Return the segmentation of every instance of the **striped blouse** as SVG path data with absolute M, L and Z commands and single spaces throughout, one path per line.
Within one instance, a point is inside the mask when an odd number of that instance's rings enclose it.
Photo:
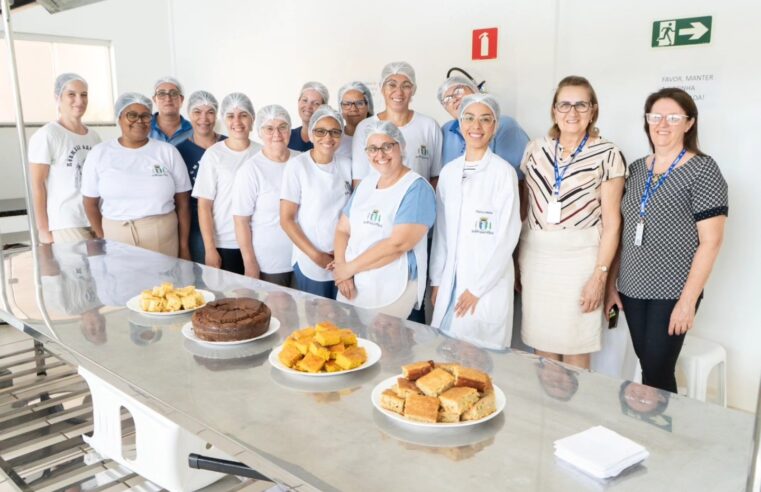
M 566 171 L 560 188 L 561 214 L 560 222 L 556 224 L 547 223 L 547 215 L 548 203 L 553 200 L 552 193 L 555 181 L 554 168 L 554 159 L 556 140 L 547 137 L 543 137 L 530 142 L 526 148 L 521 166 L 528 191 L 528 223 L 530 228 L 534 230 L 583 229 L 597 226 L 601 221 L 601 196 L 600 191 L 602 182 L 627 176 L 628 172 L 624 156 L 614 144 L 600 137 L 591 137 L 583 149 Z M 558 164 L 561 169 L 570 162 L 569 158 L 564 160 L 559 159 Z M 560 144 L 557 151 L 562 154 L 563 148 Z

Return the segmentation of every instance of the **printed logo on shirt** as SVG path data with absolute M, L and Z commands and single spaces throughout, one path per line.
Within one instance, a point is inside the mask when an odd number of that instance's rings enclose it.
M 368 215 L 366 219 L 363 223 L 379 227 L 381 227 L 381 215 L 378 209 L 373 209 Z
M 416 155 L 416 158 L 421 159 L 429 159 L 429 152 L 426 146 L 425 145 L 421 145 L 418 149 L 418 151 Z
M 154 164 L 152 168 L 152 176 L 156 177 L 167 176 L 168 172 L 167 168 L 158 164 Z
M 493 223 L 488 215 L 493 215 L 493 212 L 487 211 L 476 210 L 476 214 L 482 214 L 476 221 L 474 225 L 474 229 L 471 231 L 472 233 L 493 235 Z
M 67 156 L 65 163 L 66 167 L 75 167 L 75 186 L 78 191 L 81 187 L 82 175 L 82 168 L 88 153 L 93 148 L 89 145 L 78 144 L 72 147 Z
M 350 182 L 346 181 L 344 181 L 345 187 L 345 195 L 347 196 L 351 195 L 352 191 L 352 186 Z

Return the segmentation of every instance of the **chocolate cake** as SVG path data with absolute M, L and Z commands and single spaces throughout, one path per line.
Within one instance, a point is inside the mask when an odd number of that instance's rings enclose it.
M 193 313 L 192 320 L 193 330 L 196 336 L 202 340 L 222 342 L 244 340 L 260 336 L 268 330 L 271 316 L 271 311 L 268 306 L 257 300 L 249 298 L 228 298 L 212 302 Z

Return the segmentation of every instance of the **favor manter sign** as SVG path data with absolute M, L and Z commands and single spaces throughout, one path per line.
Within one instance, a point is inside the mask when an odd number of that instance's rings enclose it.
M 679 46 L 710 43 L 712 27 L 712 16 L 698 17 L 655 21 L 653 24 L 652 35 L 652 47 L 664 47 Z

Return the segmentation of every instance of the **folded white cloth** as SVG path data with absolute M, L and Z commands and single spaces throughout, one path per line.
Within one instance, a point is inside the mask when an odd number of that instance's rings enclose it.
M 555 441 L 555 455 L 588 474 L 601 479 L 617 476 L 625 469 L 646 459 L 649 455 L 648 451 L 642 446 L 603 426 L 596 426 L 568 437 Z

